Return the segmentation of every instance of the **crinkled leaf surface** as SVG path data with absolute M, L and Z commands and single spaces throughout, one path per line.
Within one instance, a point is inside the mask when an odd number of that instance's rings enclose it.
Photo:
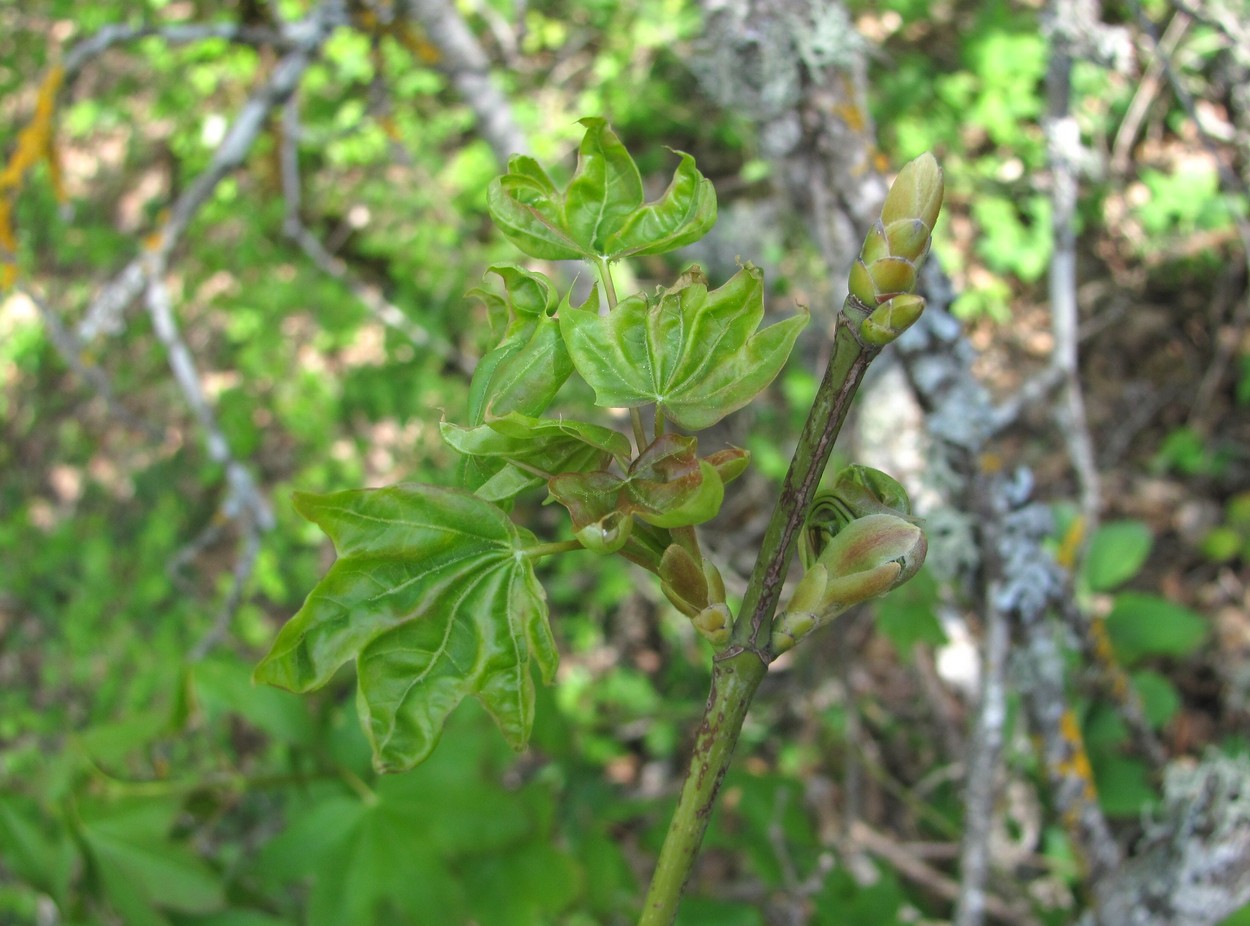
M 496 265 L 488 270 L 503 280 L 504 294 L 481 288 L 471 290 L 469 294 L 483 300 L 493 317 L 506 318 L 503 335 L 498 345 L 479 360 L 470 385 L 470 423 L 480 425 L 487 417 L 500 416 L 515 411 L 531 415 L 541 414 L 549 405 L 573 369 L 553 315 L 561 304 L 553 286 L 544 276 L 510 265 Z
M 547 479 L 535 470 L 550 474 L 603 468 L 612 459 L 626 460 L 630 452 L 629 441 L 623 434 L 602 426 L 565 419 L 538 419 L 513 412 L 473 428 L 465 428 L 445 422 L 441 424 L 442 435 L 448 444 L 466 456 L 485 458 L 489 461 L 505 461 L 507 465 L 476 490 L 479 497 L 497 501 L 513 497 L 520 492 L 544 484 Z
M 586 131 L 579 148 L 577 170 L 563 195 L 533 158 L 513 156 L 506 174 L 488 188 L 488 203 L 493 221 L 513 244 L 529 255 L 544 259 L 618 259 L 634 255 L 663 253 L 700 239 L 716 221 L 716 197 L 711 183 L 699 173 L 691 156 L 678 152 L 681 161 L 667 190 L 657 202 L 644 205 L 643 183 L 636 164 L 615 133 L 602 118 L 581 119 Z
M 577 170 L 566 192 L 565 210 L 571 237 L 597 255 L 606 253 L 606 242 L 642 204 L 644 196 L 642 181 L 635 162 L 605 120 L 598 118 L 585 118 L 579 121 L 586 129 L 579 151 Z
M 479 426 L 489 418 L 512 414 L 539 415 L 548 407 L 573 370 L 554 314 L 561 302 L 547 277 L 510 265 L 496 265 L 489 270 L 503 281 L 503 295 L 491 289 L 475 289 L 468 294 L 484 301 L 493 318 L 504 320 L 504 332 L 499 344 L 479 361 L 470 384 L 469 423 Z M 507 501 L 533 483 L 532 479 L 505 470 L 505 460 L 468 457 L 460 468 L 461 485 L 477 491 L 487 484 L 490 488 L 479 495 L 493 501 Z M 597 304 L 597 290 L 592 290 L 590 301 Z
M 571 237 L 565 220 L 563 198 L 540 165 L 530 157 L 515 155 L 509 161 L 507 173 L 493 181 L 488 188 L 488 206 L 493 222 L 514 245 L 530 256 L 550 260 L 573 260 L 592 256 L 590 251 Z
M 596 403 L 602 407 L 636 407 L 653 403 L 674 423 L 689 430 L 705 429 L 746 404 L 775 378 L 787 359 L 800 330 L 808 323 L 805 312 L 758 331 L 764 313 L 761 271 L 748 265 L 721 287 L 709 292 L 703 274 L 695 269 L 655 301 L 639 296 L 623 299 L 607 317 L 587 312 L 562 312 L 558 320 L 574 365 L 596 392 Z
M 403 769 L 419 763 L 434 749 L 446 718 L 466 695 L 481 701 L 515 749 L 525 746 L 532 725 L 535 694 L 529 664 L 533 658 L 546 682 L 552 679 L 558 659 L 548 623 L 545 596 L 523 551 L 536 542 L 531 534 L 515 526 L 500 508 L 465 491 L 405 483 L 381 489 L 345 491 L 322 496 L 297 494 L 294 502 L 301 514 L 319 525 L 334 542 L 339 558 L 285 627 L 256 671 L 257 680 L 304 692 L 325 684 L 345 661 L 355 659 L 358 672 L 358 708 L 380 769 Z
M 668 189 L 657 202 L 644 206 L 631 214 L 622 228 L 607 239 L 605 250 L 612 259 L 664 253 L 700 240 L 712 227 L 717 220 L 717 202 L 714 187 L 696 168 L 694 158 L 683 152 L 676 152 L 681 160 Z

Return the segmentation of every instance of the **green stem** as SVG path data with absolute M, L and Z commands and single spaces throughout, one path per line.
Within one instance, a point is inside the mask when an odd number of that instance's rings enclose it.
M 773 512 L 729 644 L 716 656 L 710 693 L 676 811 L 666 836 L 638 926 L 671 926 L 702 841 L 721 782 L 731 760 L 749 705 L 772 659 L 769 649 L 771 622 L 797 539 L 834 443 L 868 365 L 879 349 L 862 344 L 856 334 L 867 313 L 849 298 L 844 305 L 835 334 L 833 354 L 801 434 L 777 504 Z
M 551 542 L 538 544 L 524 549 L 523 553 L 527 558 L 536 559 L 551 555 L 585 549 L 577 539 L 572 540 Z
M 604 295 L 609 311 L 615 309 L 618 301 L 608 262 L 600 257 L 595 257 L 592 262 L 597 275 L 603 287 Z M 631 428 L 637 452 L 640 453 L 648 444 L 645 434 L 645 429 L 640 410 L 635 407 L 629 409 Z
M 750 702 L 766 672 L 766 664 L 749 652 L 715 663 L 710 691 L 703 719 L 698 731 L 693 760 L 667 833 L 639 921 L 639 926 L 669 926 L 674 920 L 681 897 L 699 850 L 721 782 L 730 762 Z
M 868 313 L 848 296 L 840 314 L 834 340 L 833 353 L 800 436 L 776 506 L 770 519 L 729 646 L 719 659 L 743 650 L 755 653 L 765 662 L 771 661 L 768 649 L 771 624 L 797 540 L 834 444 L 868 366 L 880 349 L 860 342 L 857 332 Z

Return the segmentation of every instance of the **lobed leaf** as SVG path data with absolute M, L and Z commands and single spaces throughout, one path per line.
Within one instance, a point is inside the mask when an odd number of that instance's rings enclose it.
M 654 302 L 638 295 L 624 300 L 607 317 L 585 312 L 560 313 L 559 323 L 574 366 L 596 392 L 596 404 L 602 407 L 636 407 L 653 403 L 678 426 L 692 430 L 705 429 L 748 403 L 775 378 L 788 357 L 798 334 L 807 323 L 806 311 L 758 332 L 764 313 L 761 272 L 749 264 L 719 289 L 708 292 L 704 275 L 696 268 Z
M 563 199 L 541 167 L 531 158 L 517 155 L 509 160 L 509 172 L 493 181 L 487 191 L 488 206 L 493 222 L 514 245 L 530 256 L 550 260 L 574 260 L 593 256 L 593 252 L 570 236 L 564 214 Z
M 344 491 L 326 495 L 296 494 L 295 505 L 302 515 L 320 526 L 334 542 L 339 558 L 310 594 L 302 608 L 284 627 L 255 674 L 256 680 L 303 692 L 325 685 L 344 662 L 355 659 L 358 672 L 358 708 L 379 769 L 411 768 L 434 749 L 446 718 L 466 695 L 481 701 L 514 748 L 524 748 L 532 726 L 535 694 L 529 666 L 532 658 L 546 682 L 552 679 L 558 659 L 547 619 L 546 598 L 523 551 L 535 542 L 532 535 L 514 525 L 498 507 L 465 491 L 413 484 L 401 484 L 381 489 Z
M 677 152 L 681 160 L 672 180 L 661 199 L 634 212 L 621 229 L 606 241 L 606 251 L 611 259 L 665 253 L 701 239 L 715 224 L 717 217 L 717 202 L 714 187 L 696 168 L 694 158 L 683 152 Z
M 724 497 L 724 484 L 717 463 L 696 456 L 696 438 L 670 433 L 661 436 L 643 451 L 623 476 L 603 470 L 561 473 L 549 481 L 548 486 L 552 496 L 569 510 L 576 531 L 595 525 L 615 525 L 635 515 L 653 526 L 669 529 L 707 522 L 718 513 Z M 745 451 L 732 451 L 718 455 L 726 472 L 735 477 L 745 465 Z
M 634 160 L 603 118 L 586 117 L 579 122 L 587 129 L 579 149 L 578 167 L 565 195 L 565 214 L 570 237 L 596 254 L 607 254 L 606 241 L 619 230 L 629 216 L 642 205 L 644 196 L 641 177 Z
M 645 205 L 642 179 L 634 160 L 605 119 L 585 118 L 579 121 L 587 130 L 579 147 L 577 170 L 563 194 L 533 158 L 514 156 L 509 162 L 508 172 L 490 185 L 487 199 L 492 219 L 510 241 L 528 255 L 544 259 L 596 259 L 617 260 L 628 256 L 663 253 L 696 241 L 707 233 L 716 220 L 716 199 L 713 185 L 697 170 L 693 157 L 678 151 L 681 160 L 665 193 L 656 202 Z
M 476 489 L 476 494 L 489 500 L 498 501 L 513 498 L 521 492 L 544 484 L 548 477 L 541 474 L 602 469 L 613 459 L 626 460 L 630 452 L 629 440 L 617 431 L 593 424 L 565 419 L 537 419 L 514 411 L 473 428 L 466 428 L 445 422 L 441 424 L 442 436 L 449 445 L 466 456 L 479 458 L 489 464 L 506 464 Z

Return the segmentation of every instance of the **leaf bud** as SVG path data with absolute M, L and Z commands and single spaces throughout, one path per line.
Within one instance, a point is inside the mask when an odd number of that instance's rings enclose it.
M 706 639 L 715 646 L 723 646 L 730 638 L 732 616 L 727 605 L 722 602 L 709 605 L 692 618 L 692 623 L 696 630 Z
M 887 231 L 879 219 L 870 229 L 866 236 L 859 256 L 869 266 L 873 261 L 890 256 L 895 253 L 892 249 L 888 238 Z
M 707 597 L 710 604 L 724 603 L 726 598 L 726 591 L 722 575 L 716 565 L 708 557 L 703 557 L 702 562 L 704 576 L 706 580 L 707 592 Z
M 868 271 L 872 281 L 874 292 L 874 303 L 880 304 L 898 295 L 911 292 L 916 282 L 916 268 L 909 260 L 899 257 L 886 257 L 875 261 L 868 265 Z
M 848 287 L 850 294 L 865 306 L 872 306 L 876 304 L 876 289 L 870 272 L 863 260 L 857 258 L 852 265 L 849 276 Z
M 918 219 L 931 230 L 939 213 L 943 196 L 943 173 L 932 153 L 926 152 L 903 167 L 891 187 L 882 210 L 881 220 L 887 227 L 893 222 L 904 219 Z
M 921 219 L 901 219 L 884 228 L 884 235 L 887 241 L 888 252 L 891 256 L 906 258 L 918 266 L 928 252 L 931 237 L 931 229 Z
M 828 570 L 830 577 L 824 600 L 827 606 L 835 604 L 846 606 L 883 593 L 909 579 L 922 565 L 928 549 L 922 529 L 904 518 L 884 513 L 857 518 L 830 539 L 818 560 Z M 857 574 L 865 574 L 853 581 L 841 583 L 837 580 L 850 579 Z M 888 569 L 889 565 L 897 565 L 897 570 Z
M 617 552 L 626 544 L 632 532 L 633 516 L 613 510 L 597 521 L 590 523 L 575 531 L 575 538 L 587 549 L 603 555 Z
M 894 297 L 876 308 L 860 326 L 861 338 L 864 342 L 881 348 L 896 339 L 920 317 L 925 305 L 925 299 L 908 292 Z
M 705 565 L 698 563 L 685 548 L 678 544 L 671 544 L 666 549 L 661 559 L 658 572 L 664 594 L 687 617 L 693 617 L 709 605 L 709 591 Z

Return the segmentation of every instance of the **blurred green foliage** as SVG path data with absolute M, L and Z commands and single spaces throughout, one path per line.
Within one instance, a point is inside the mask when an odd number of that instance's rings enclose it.
M 250 666 L 327 565 L 318 530 L 295 516 L 289 494 L 406 479 L 450 483 L 453 457 L 438 437 L 437 417 L 466 418 L 466 368 L 488 347 L 486 315 L 461 298 L 490 264 L 513 254 L 485 223 L 486 185 L 500 167 L 444 73 L 397 42 L 344 28 L 335 35 L 300 87 L 303 221 L 430 339 L 424 346 L 379 323 L 347 287 L 323 273 L 283 234 L 279 119 L 198 213 L 172 265 L 178 316 L 232 453 L 251 466 L 275 507 L 241 606 L 226 609 L 240 536 L 218 511 L 227 491 L 140 307 L 78 358 L 108 375 L 125 420 L 65 365 L 35 307 L 22 296 L 0 296 L 0 922 L 37 923 L 50 903 L 67 926 L 257 926 L 425 922 L 411 911 L 443 909 L 447 923 L 583 926 L 632 922 L 642 859 L 658 845 L 669 806 L 643 784 L 680 762 L 707 687 L 707 661 L 685 623 L 635 591 L 635 576 L 612 560 L 592 583 L 574 562 L 558 562 L 547 578 L 566 669 L 538 707 L 532 754 L 515 758 L 474 705 L 461 710 L 431 762 L 405 777 L 375 777 L 343 677 L 314 699 L 250 686 Z M 945 167 L 951 217 L 938 225 L 938 249 L 962 291 L 956 310 L 969 320 L 1005 322 L 1040 293 L 1050 245 L 1043 132 L 1045 46 L 1028 4 L 856 0 L 856 16 L 893 22 L 873 67 L 869 102 L 891 163 L 934 149 Z M 20 271 L 66 327 L 157 227 L 169 202 L 203 170 L 246 97 L 273 65 L 266 53 L 216 40 L 173 46 L 154 37 L 108 51 L 61 100 L 58 127 L 68 199 L 58 204 L 45 166 L 35 168 L 14 204 Z M 679 0 L 526 3 L 520 24 L 511 2 L 469 5 L 471 27 L 509 67 L 498 75 L 535 155 L 548 162 L 570 153 L 586 112 L 610 117 L 651 179 L 672 171 L 667 145 L 696 153 L 718 178 L 762 183 L 768 172 L 740 120 L 709 105 L 679 57 L 701 30 L 696 6 Z M 821 700 L 759 708 L 710 837 L 716 866 L 773 897 L 813 874 L 830 837 L 803 811 L 806 789 L 862 768 L 884 792 L 908 791 L 941 762 L 927 714 L 892 716 L 890 705 L 863 694 L 856 716 L 885 756 L 877 766 L 847 753 L 848 706 L 819 687 Z M 1125 186 L 1096 172 L 1085 178 L 1081 228 L 1192 281 L 1227 252 L 1180 247 L 1190 234 L 1226 235 L 1247 203 L 1221 191 L 1210 164 L 1155 150 Z M 1184 706 L 1171 670 L 1210 639 L 1204 619 L 1145 590 L 1150 530 L 1119 521 L 1092 538 L 1082 593 L 1112 595 L 1108 629 L 1154 728 L 1164 730 Z M 28 119 L 37 83 L 65 50 L 111 23 L 229 18 L 246 3 L 34 0 L 0 6 L 0 158 Z M 940 903 L 881 863 L 873 880 L 834 870 L 807 901 L 812 922 L 882 924 L 946 915 Z M 1086 703 L 1082 722 L 1106 810 L 1129 822 L 1157 798 L 1143 764 L 1125 752 L 1128 733 L 1106 705 Z M 936 584 L 923 576 L 878 609 L 878 628 L 901 659 L 943 641 Z M 1084 143 L 1105 153 L 1137 87 L 1123 76 L 1081 63 L 1074 74 Z M 758 471 L 779 480 L 788 457 L 775 435 L 795 433 L 816 386 L 812 371 L 793 365 L 778 380 L 785 400 L 744 439 Z M 1236 448 L 1179 426 L 1157 448 L 1157 472 L 1216 480 L 1237 462 Z M 903 828 L 916 841 L 957 838 L 958 791 L 928 780 Z M 764 924 L 757 905 L 717 899 L 715 879 L 693 887 L 681 924 Z M 1216 563 L 1250 560 L 1244 496 L 1231 495 L 1203 550 Z M 1042 856 L 1062 885 L 1080 880 L 1061 829 L 1046 828 Z M 1215 56 L 1199 23 L 1185 64 L 1190 81 L 1202 80 Z M 1250 405 L 1250 355 L 1241 347 L 1236 399 Z M 1168 102 L 1155 138 L 1175 139 L 1183 114 Z M 304 15 L 305 0 L 256 4 L 286 18 Z M 187 657 L 220 628 L 225 637 L 197 661 Z M 1036 776 L 1028 751 L 1017 751 L 1013 769 Z M 817 676 L 829 666 L 815 659 L 792 671 Z M 1067 919 L 1058 906 L 1040 911 L 1048 923 Z M 775 729 L 797 732 L 781 751 Z M 518 46 L 496 45 L 499 24 Z

